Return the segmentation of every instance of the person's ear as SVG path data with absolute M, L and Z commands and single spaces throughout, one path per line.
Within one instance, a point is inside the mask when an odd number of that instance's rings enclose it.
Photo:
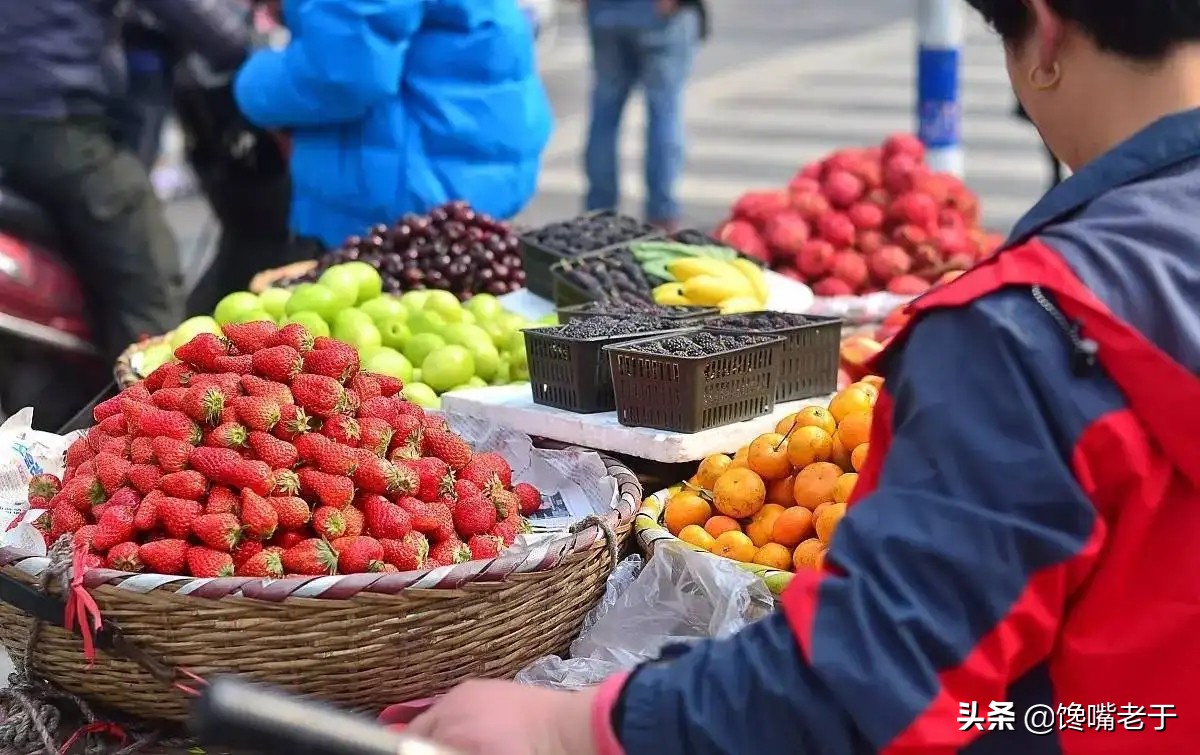
M 1048 71 L 1055 70 L 1059 66 L 1066 30 L 1065 22 L 1051 7 L 1048 0 L 1024 0 L 1034 18 L 1034 27 L 1028 43 L 1034 45 L 1033 58 L 1039 68 Z

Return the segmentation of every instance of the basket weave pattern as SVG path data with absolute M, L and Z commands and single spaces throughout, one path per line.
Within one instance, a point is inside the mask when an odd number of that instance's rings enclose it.
M 303 260 L 279 267 L 262 271 L 255 275 L 249 283 L 248 290 L 258 295 L 278 282 L 292 279 L 308 273 L 316 268 L 318 264 L 317 260 Z
M 391 703 L 437 695 L 469 676 L 507 678 L 540 656 L 563 653 L 579 631 L 585 615 L 600 598 L 615 560 L 611 550 L 624 544 L 640 501 L 641 488 L 633 474 L 617 461 L 604 456 L 608 474 L 617 479 L 616 508 L 605 520 L 617 538 L 613 544 L 597 524 L 527 550 L 511 549 L 496 559 L 419 572 L 273 580 L 162 578 L 104 570 L 89 571 L 84 582 L 106 618 L 118 626 L 126 638 L 156 658 L 202 675 L 236 672 L 354 709 L 376 711 Z M 99 651 L 89 670 L 79 638 L 58 627 L 45 626 L 33 660 L 38 672 L 66 689 L 140 717 L 179 721 L 186 717 L 187 698 L 134 663 Z M 21 653 L 31 623 L 28 616 L 0 602 L 0 641 L 15 657 Z M 32 585 L 48 560 L 9 549 L 0 549 L 0 570 Z

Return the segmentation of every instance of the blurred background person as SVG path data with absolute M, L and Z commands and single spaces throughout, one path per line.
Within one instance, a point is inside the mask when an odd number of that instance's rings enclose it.
M 644 173 L 646 192 L 645 219 L 670 231 L 677 228 L 682 214 L 674 191 L 684 164 L 683 95 L 699 41 L 707 35 L 707 18 L 702 0 L 583 0 L 587 7 L 587 22 L 592 51 L 593 77 L 590 122 L 585 158 L 588 188 L 585 202 L 586 210 L 614 210 L 620 206 L 619 139 L 622 116 L 633 89 L 640 85 L 644 91 L 647 115 Z
M 283 4 L 283 17 L 293 36 L 286 49 L 258 51 L 239 72 L 234 89 L 238 104 L 249 119 L 262 128 L 287 129 L 292 139 L 292 232 L 313 251 L 337 246 L 347 237 L 410 212 L 422 212 L 449 200 L 464 199 L 481 211 L 506 219 L 520 211 L 535 192 L 542 153 L 553 125 L 548 101 L 537 71 L 530 25 L 515 0 L 290 0 Z

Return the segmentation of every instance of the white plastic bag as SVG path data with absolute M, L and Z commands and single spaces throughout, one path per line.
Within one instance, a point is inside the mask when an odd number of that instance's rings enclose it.
M 30 511 L 28 501 L 28 483 L 34 475 L 48 473 L 61 476 L 64 470 L 63 461 L 66 448 L 78 435 L 61 436 L 31 429 L 32 409 L 26 408 L 16 413 L 0 426 L 0 546 L 16 547 L 44 556 L 45 544 L 40 533 L 32 526 L 32 522 L 40 515 L 40 511 Z M 18 524 L 9 529 L 14 520 L 19 520 Z
M 629 575 L 618 566 L 610 578 L 610 588 L 581 634 L 571 647 L 571 658 L 543 657 L 521 671 L 516 678 L 520 683 L 564 689 L 577 689 L 596 684 L 615 672 L 630 669 L 644 661 L 657 657 L 663 646 L 731 635 L 774 610 L 773 596 L 757 576 L 736 566 L 734 562 L 690 550 L 674 542 L 663 542 L 636 579 L 609 604 L 610 596 Z

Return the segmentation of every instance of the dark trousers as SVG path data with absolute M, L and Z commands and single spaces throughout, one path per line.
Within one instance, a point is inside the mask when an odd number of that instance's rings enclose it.
M 94 307 L 98 345 L 110 361 L 140 336 L 160 334 L 176 326 L 182 318 L 184 297 L 178 247 L 142 163 L 131 152 L 117 147 L 106 120 L 79 118 L 61 121 L 0 117 L 0 167 L 6 184 L 40 204 L 57 223 L 64 238 L 63 253 L 75 267 Z

